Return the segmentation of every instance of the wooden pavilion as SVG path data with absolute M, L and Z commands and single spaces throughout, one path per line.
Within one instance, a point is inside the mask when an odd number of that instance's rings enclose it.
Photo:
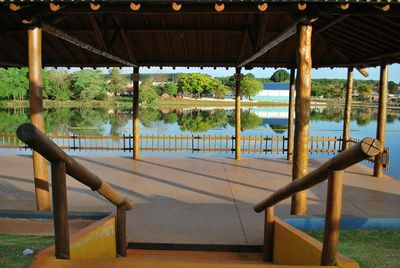
M 134 159 L 139 158 L 138 137 L 138 118 L 139 68 L 155 66 L 186 67 L 236 67 L 236 159 L 240 159 L 240 73 L 242 68 L 250 69 L 256 67 L 282 67 L 291 69 L 291 89 L 289 127 L 289 159 L 293 159 L 293 179 L 301 178 L 308 173 L 308 148 L 312 68 L 329 67 L 348 67 L 348 80 L 343 139 L 348 141 L 353 79 L 353 69 L 359 70 L 363 75 L 367 75 L 364 67 L 381 66 L 379 111 L 377 138 L 384 146 L 388 73 L 388 64 L 400 62 L 400 2 L 387 0 L 313 1 L 260 1 L 232 0 L 228 1 L 188 0 L 178 2 L 149 0 L 125 1 L 33 1 L 1 1 L 0 6 L 0 67 L 29 67 L 31 122 L 43 131 L 42 67 L 133 67 L 134 93 L 134 128 L 135 142 Z M 48 190 L 47 165 L 44 159 L 34 151 L 34 172 L 38 210 L 50 210 L 50 203 Z M 292 214 L 304 214 L 306 210 L 306 192 L 295 194 L 292 200 Z M 382 176 L 382 158 L 378 154 L 374 170 L 374 176 Z M 293 90 L 297 91 L 295 103 L 293 97 Z

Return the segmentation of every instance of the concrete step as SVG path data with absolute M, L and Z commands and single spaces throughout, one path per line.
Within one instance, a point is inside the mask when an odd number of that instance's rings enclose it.
M 107 259 L 98 259 L 94 260 L 90 259 L 80 260 L 57 260 L 53 257 L 47 258 L 44 263 L 37 259 L 31 267 L 46 267 L 75 268 L 79 267 L 92 268 L 106 267 L 119 268 L 126 268 L 130 267 L 141 268 L 169 268 L 174 267 L 179 268 L 183 267 L 204 268 L 226 268 L 230 267 L 251 268 L 272 267 L 276 268 L 283 267 L 299 268 L 312 267 L 321 267 L 319 266 L 307 266 L 285 265 L 280 265 L 262 262 L 262 257 L 261 253 L 236 252 L 193 251 L 169 250 L 153 250 L 129 249 L 127 258 Z

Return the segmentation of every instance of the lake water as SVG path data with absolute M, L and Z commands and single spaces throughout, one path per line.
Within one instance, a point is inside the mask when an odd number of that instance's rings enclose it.
M 178 109 L 140 109 L 140 135 L 214 135 L 219 136 L 224 135 L 234 135 L 234 112 L 232 108 L 221 109 L 205 108 L 201 109 L 185 108 Z M 132 129 L 131 110 L 81 109 L 58 108 L 45 110 L 45 117 L 46 133 L 51 134 L 102 135 L 132 135 Z M 287 118 L 288 112 L 287 107 L 269 107 L 265 108 L 242 108 L 242 136 L 287 136 Z M 310 135 L 316 137 L 338 137 L 342 135 L 343 119 L 343 109 L 339 107 L 311 107 L 311 124 Z M 390 168 L 388 172 L 392 176 L 400 178 L 400 162 L 400 111 L 393 110 L 388 112 L 388 120 L 386 134 L 386 147 L 390 147 Z M 376 123 L 377 111 L 369 108 L 352 109 L 351 138 L 362 138 L 368 136 L 374 137 L 376 133 Z M 0 113 L 2 119 L 0 123 L 0 133 L 15 133 L 16 128 L 21 124 L 28 121 L 28 109 L 2 109 Z M 213 153 L 196 152 L 202 156 L 219 157 L 232 156 L 232 153 L 212 152 Z M 82 155 L 95 154 L 132 155 L 127 152 L 112 153 L 78 152 Z M 243 157 L 283 157 L 280 155 L 247 154 Z M 169 156 L 172 155 L 164 152 L 142 152 L 141 155 L 162 155 Z M 172 154 L 184 156 L 193 155 L 193 153 L 177 153 Z M 14 153 L 19 151 L 2 150 L 3 153 L 8 152 Z M 310 157 L 317 157 L 320 155 L 313 155 Z

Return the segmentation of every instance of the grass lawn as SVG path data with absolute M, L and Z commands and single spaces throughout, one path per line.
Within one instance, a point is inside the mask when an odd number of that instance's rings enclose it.
M 371 268 L 375 267 L 396 268 L 400 267 L 400 231 L 375 231 L 353 230 L 351 231 L 345 230 L 340 232 L 339 247 L 338 251 L 343 254 L 357 261 L 361 268 Z M 319 232 L 309 232 L 310 235 L 321 241 L 323 240 L 323 232 L 317 231 Z
M 22 235 L 16 235 L 0 234 L 0 267 L 14 268 L 15 267 L 27 267 L 32 261 L 34 257 L 38 251 L 51 245 L 54 243 L 54 236 L 44 236 Z M 27 256 L 22 255 L 23 250 L 27 248 L 33 249 L 34 253 Z

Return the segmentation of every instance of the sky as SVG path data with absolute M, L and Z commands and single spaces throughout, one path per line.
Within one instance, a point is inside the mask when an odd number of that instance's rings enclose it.
M 160 74 L 165 73 L 203 73 L 208 74 L 214 77 L 229 76 L 233 75 L 235 71 L 234 67 L 227 70 L 226 68 L 216 68 L 218 69 L 208 68 L 201 69 L 199 68 L 176 68 L 175 70 L 172 68 L 162 68 L 152 67 L 150 68 L 141 68 L 140 71 L 142 73 L 156 73 Z M 327 78 L 334 79 L 332 78 L 347 79 L 347 68 L 336 68 L 332 69 L 328 68 L 320 68 L 318 69 L 313 69 L 312 74 L 312 78 L 317 79 L 323 78 Z M 252 73 L 257 77 L 262 78 L 270 78 L 276 69 L 272 68 L 255 68 L 251 70 L 242 70 L 243 74 Z M 400 84 L 400 64 L 393 64 L 389 66 L 389 81 L 393 81 Z M 364 77 L 357 71 L 354 72 L 354 79 L 366 79 L 379 80 L 379 67 L 374 68 L 366 68 L 370 75 L 366 78 Z M 122 71 L 124 73 L 128 73 L 132 72 L 132 68 L 123 68 Z

